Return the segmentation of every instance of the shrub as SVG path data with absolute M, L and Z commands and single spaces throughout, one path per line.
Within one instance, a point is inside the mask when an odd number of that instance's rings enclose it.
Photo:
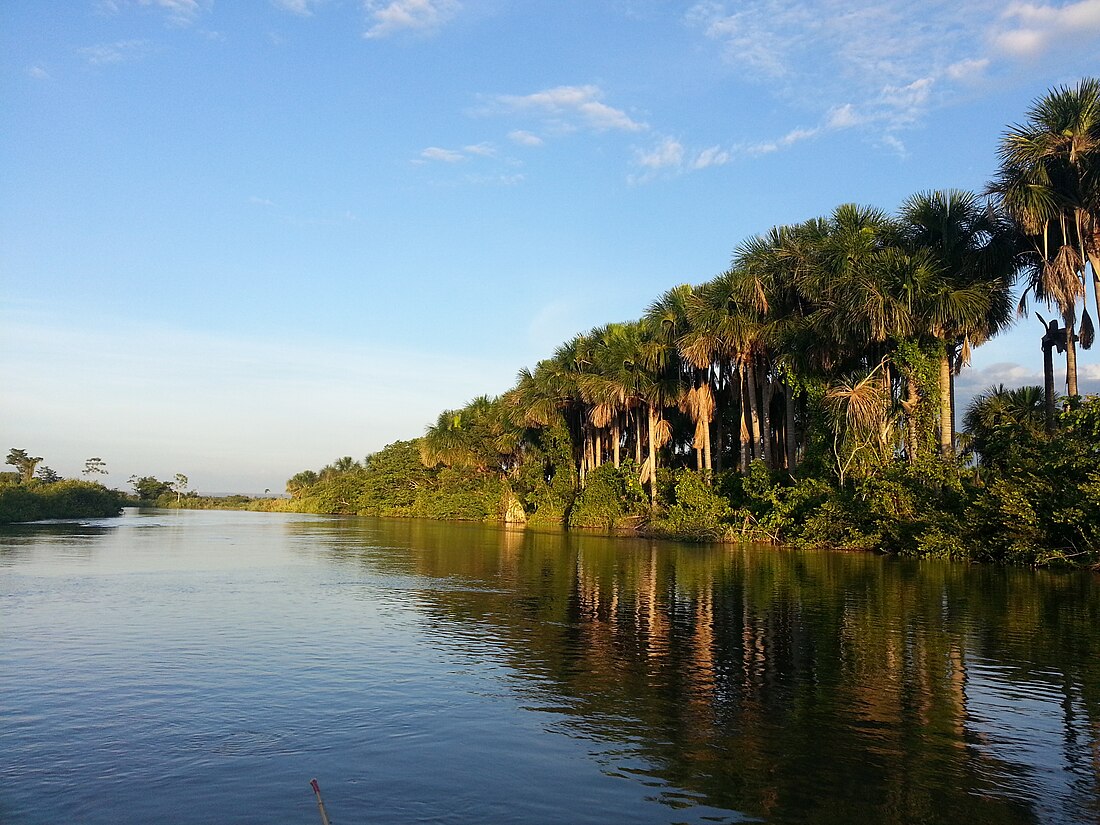
M 627 460 L 619 468 L 606 464 L 588 473 L 585 486 L 578 494 L 568 515 L 568 525 L 572 527 L 610 529 L 636 526 L 648 511 L 648 499 L 638 480 L 637 468 L 633 461 Z

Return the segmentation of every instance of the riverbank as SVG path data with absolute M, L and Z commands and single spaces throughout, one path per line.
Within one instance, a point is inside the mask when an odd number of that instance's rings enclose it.
M 505 473 L 424 466 L 416 442 L 397 442 L 359 463 L 348 459 L 317 472 L 301 472 L 287 483 L 291 498 L 164 496 L 157 505 L 195 509 L 223 509 L 523 524 L 693 542 L 766 543 L 805 549 L 859 550 L 907 556 L 1032 566 L 1095 566 L 1100 560 L 1100 479 L 1093 460 L 1097 445 L 1091 426 L 1100 427 L 1100 404 L 1087 402 L 1089 415 L 1072 420 L 1052 439 L 1030 445 L 1023 437 L 1013 442 L 1016 457 L 997 468 L 970 468 L 938 461 L 915 465 L 900 460 L 882 467 L 874 474 L 842 486 L 820 475 L 796 479 L 755 462 L 744 476 L 737 472 L 707 473 L 684 467 L 659 469 L 656 504 L 650 501 L 633 460 L 604 465 L 588 473 L 584 486 L 574 486 L 568 474 Z

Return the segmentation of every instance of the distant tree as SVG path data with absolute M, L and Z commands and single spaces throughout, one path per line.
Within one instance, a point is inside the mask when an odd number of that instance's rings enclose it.
M 318 482 L 319 478 L 318 474 L 314 471 L 310 470 L 305 470 L 296 474 L 286 482 L 286 491 L 294 498 L 300 498 L 312 486 Z
M 7 456 L 6 463 L 15 467 L 19 473 L 23 483 L 27 483 L 33 478 L 36 466 L 42 461 L 42 457 L 37 457 L 29 456 L 25 450 L 16 448 L 12 448 Z
M 177 473 L 174 480 L 171 485 L 171 488 L 176 492 L 178 504 L 181 499 L 182 495 L 186 493 L 189 481 L 188 477 L 182 473 Z
M 46 465 L 41 465 L 35 474 L 35 478 L 42 483 L 49 484 L 55 483 L 61 481 L 62 477 L 55 471 Z
M 86 460 L 85 466 L 81 473 L 90 477 L 95 474 L 107 474 L 105 462 L 99 457 L 93 457 Z
M 129 482 L 132 486 L 138 498 L 143 501 L 154 501 L 162 495 L 171 491 L 172 487 L 170 483 L 159 480 L 151 476 L 139 477 L 135 476 L 131 476 Z

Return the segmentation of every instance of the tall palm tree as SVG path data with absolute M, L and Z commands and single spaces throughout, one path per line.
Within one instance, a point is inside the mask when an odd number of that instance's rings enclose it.
M 1015 264 L 1015 249 L 1006 222 L 969 192 L 946 190 L 913 194 L 900 209 L 901 233 L 911 256 L 927 255 L 926 267 L 910 269 L 920 277 L 910 280 L 913 290 L 907 297 L 917 316 L 920 331 L 935 338 L 939 352 L 940 450 L 943 458 L 954 456 L 954 429 L 953 378 L 965 363 L 970 346 L 985 342 L 1010 321 L 1011 287 Z
M 1031 244 L 1025 294 L 1029 291 L 1038 299 L 1058 306 L 1067 331 L 1067 387 L 1070 395 L 1077 395 L 1076 335 L 1076 303 L 1086 297 L 1086 263 L 1091 267 L 1094 298 L 1100 314 L 1100 79 L 1084 78 L 1074 87 L 1057 87 L 1031 106 L 1024 124 L 1011 127 L 1000 142 L 1001 169 L 988 190 L 998 195 L 1004 206 Z M 1081 317 L 1080 341 L 1086 349 L 1092 344 L 1093 326 L 1086 307 Z

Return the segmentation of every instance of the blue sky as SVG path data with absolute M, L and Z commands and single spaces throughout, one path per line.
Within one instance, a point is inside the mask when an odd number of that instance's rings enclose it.
M 1013 3 L 973 0 L 967 2 L 558 0 L 7 0 L 0 11 L 0 385 L 0 433 L 64 475 L 77 475 L 90 455 L 106 460 L 111 485 L 124 487 L 130 475 L 186 473 L 200 491 L 280 491 L 288 476 L 347 454 L 359 458 L 396 439 L 419 436 L 440 410 L 510 388 L 517 372 L 592 325 L 638 317 L 666 288 L 717 276 L 743 239 L 853 201 L 893 210 L 914 192 L 947 187 L 981 190 L 994 172 L 998 138 L 1048 88 L 1100 72 L 1100 1 Z M 1042 383 L 1034 319 L 980 350 L 959 383 L 961 397 L 994 383 Z M 1100 391 L 1098 360 L 1082 353 L 1082 388 Z

